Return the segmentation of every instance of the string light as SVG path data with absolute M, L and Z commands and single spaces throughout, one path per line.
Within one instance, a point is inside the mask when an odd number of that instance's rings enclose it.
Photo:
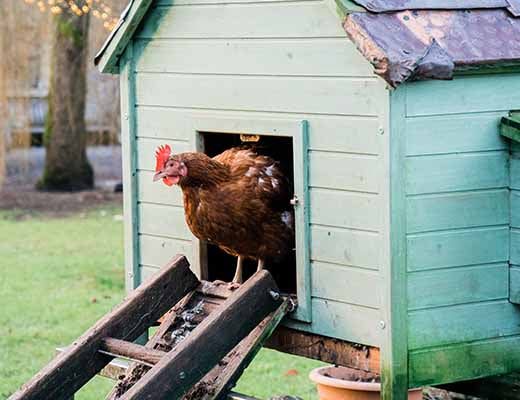
M 90 13 L 96 18 L 103 22 L 104 29 L 112 31 L 118 22 L 118 18 L 111 15 L 112 9 L 101 0 L 80 0 L 81 7 L 75 2 L 79 0 L 22 0 L 27 4 L 31 5 L 36 4 L 39 9 L 42 13 L 49 11 L 51 14 L 56 15 L 61 14 L 67 8 L 77 16 L 82 16 Z

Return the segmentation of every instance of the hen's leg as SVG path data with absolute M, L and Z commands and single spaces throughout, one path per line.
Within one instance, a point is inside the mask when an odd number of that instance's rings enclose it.
M 257 270 L 257 272 L 263 270 L 264 268 L 264 259 L 258 259 Z
M 238 256 L 237 260 L 237 264 L 235 276 L 234 277 L 232 283 L 236 284 L 240 284 L 243 283 L 243 258 L 242 256 Z

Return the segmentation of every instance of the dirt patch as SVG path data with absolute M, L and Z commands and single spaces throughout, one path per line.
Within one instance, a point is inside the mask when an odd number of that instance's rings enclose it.
M 31 216 L 35 214 L 43 214 L 49 217 L 58 217 L 87 211 L 101 206 L 110 205 L 122 205 L 122 194 L 113 191 L 100 189 L 91 191 L 73 192 L 39 192 L 29 186 L 18 186 L 4 189 L 0 193 L 0 210 L 6 210 L 12 212 L 16 219 L 23 219 Z

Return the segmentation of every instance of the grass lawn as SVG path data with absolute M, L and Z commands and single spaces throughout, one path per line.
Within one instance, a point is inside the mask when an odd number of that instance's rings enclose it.
M 124 294 L 122 222 L 116 216 L 121 214 L 121 208 L 110 206 L 67 217 L 51 218 L 44 215 L 32 215 L 27 218 L 19 218 L 24 213 L 0 211 L 0 369 L 0 399 L 5 399 L 54 356 L 54 348 L 68 344 L 122 299 Z M 277 394 L 289 394 L 299 396 L 306 400 L 317 399 L 315 389 L 307 378 L 308 371 L 321 363 L 266 350 L 262 350 L 240 380 L 236 390 L 262 398 Z M 85 400 L 103 399 L 113 382 L 98 377 L 82 389 L 75 398 Z

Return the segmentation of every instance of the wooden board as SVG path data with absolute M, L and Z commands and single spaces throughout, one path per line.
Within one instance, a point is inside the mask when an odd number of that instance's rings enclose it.
M 323 2 L 314 1 L 312 2 L 278 2 L 251 4 L 230 4 L 224 7 L 217 5 L 170 7 L 158 7 L 151 10 L 146 17 L 144 27 L 137 33 L 136 38 L 258 38 L 335 37 L 346 38 L 346 34 L 336 16 Z
M 509 190 L 490 190 L 482 191 L 427 195 L 411 197 L 407 198 L 407 233 L 414 233 L 438 230 L 442 230 L 509 224 Z
M 507 299 L 509 295 L 508 286 L 509 267 L 508 263 L 463 267 L 438 270 L 417 272 L 409 274 L 407 282 L 408 310 L 414 310 L 435 307 L 487 301 L 502 299 Z
M 68 399 L 89 380 L 111 361 L 112 357 L 98 353 L 102 343 L 103 338 L 110 337 L 132 341 L 136 339 L 163 314 L 183 297 L 187 293 L 198 285 L 199 281 L 189 269 L 189 264 L 184 257 L 179 256 L 166 266 L 152 279 L 135 290 L 131 295 L 112 311 L 99 320 L 94 326 L 87 331 L 62 353 L 42 369 L 18 391 L 11 396 L 10 400 Z
M 137 72 L 158 72 L 198 74 L 228 74 L 245 75 L 304 76 L 373 77 L 372 69 L 351 42 L 342 38 L 323 38 L 318 46 L 315 39 L 257 39 L 253 40 L 235 39 L 193 39 L 140 40 L 136 41 L 136 49 L 138 56 L 136 67 Z
M 273 299 L 269 293 L 277 290 L 276 285 L 267 271 L 260 271 L 249 279 L 219 307 L 217 312 L 211 313 L 192 333 L 188 335 L 175 346 L 175 351 L 170 351 L 133 386 L 120 398 L 126 400 L 148 398 L 178 398 L 184 394 L 208 372 L 262 320 L 269 313 L 279 306 L 280 302 Z M 243 318 L 245 312 L 248 316 L 247 320 Z M 193 360 L 193 354 L 197 354 L 197 359 Z
M 460 230 L 407 235 L 407 271 L 418 271 L 461 266 L 507 262 L 509 257 L 509 237 L 510 231 L 508 225 L 485 228 L 472 228 Z
M 148 203 L 140 203 L 138 207 L 139 213 L 139 232 L 145 234 L 157 235 L 182 240 L 191 240 L 193 236 L 185 221 L 184 208 L 179 206 L 170 206 Z
M 333 338 L 295 330 L 285 327 L 279 327 L 273 334 L 266 343 L 266 347 L 283 352 L 308 358 L 319 360 L 331 364 L 345 366 L 353 368 L 376 373 L 380 373 L 380 357 L 378 347 L 361 346 L 357 344 Z

